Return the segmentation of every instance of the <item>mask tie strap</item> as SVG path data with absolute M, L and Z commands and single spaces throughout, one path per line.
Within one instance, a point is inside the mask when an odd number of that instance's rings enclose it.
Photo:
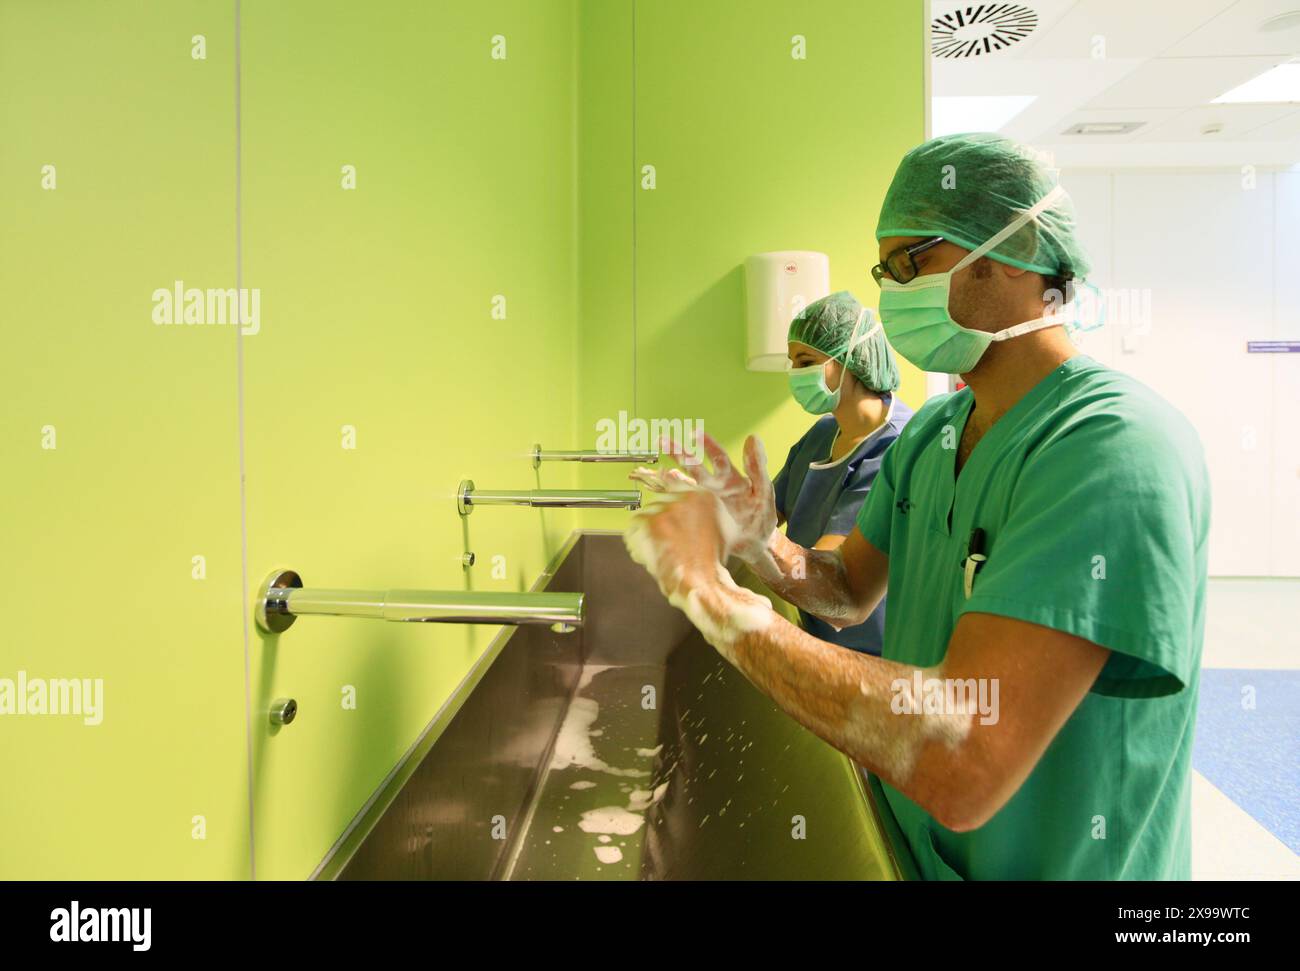
M 851 337 L 849 345 L 845 353 L 845 363 L 855 348 L 868 340 L 878 331 L 882 329 L 882 325 L 869 308 L 864 307 L 854 328 L 854 336 Z M 874 321 L 874 325 L 862 335 L 856 336 L 857 329 L 868 316 Z
M 1030 208 L 1015 218 L 1001 230 L 962 259 L 950 272 L 954 273 L 991 250 L 998 244 L 1006 239 L 1047 209 L 1055 205 L 1059 199 L 1066 194 L 1063 186 L 1057 185 Z
M 1063 325 L 1061 321 L 1055 319 L 1055 315 L 1046 315 L 1039 318 L 1017 324 L 991 335 L 991 341 L 1004 341 L 1028 333 L 1051 326 Z
M 877 319 L 874 327 L 859 338 L 858 331 L 864 320 L 870 312 L 869 308 L 864 306 L 858 316 L 844 351 L 827 359 L 832 360 L 842 355 L 841 366 L 841 378 L 837 389 L 843 386 L 844 375 L 848 370 L 848 362 L 853 349 L 874 334 L 882 326 Z M 830 390 L 828 385 L 826 390 Z

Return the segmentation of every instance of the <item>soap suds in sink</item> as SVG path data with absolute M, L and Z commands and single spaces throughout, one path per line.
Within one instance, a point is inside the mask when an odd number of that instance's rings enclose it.
M 584 832 L 598 834 L 630 835 L 637 832 L 644 823 L 644 816 L 617 806 L 609 806 L 584 812 L 578 825 Z
M 608 846 L 600 846 L 594 848 L 595 854 L 600 861 L 605 864 L 613 864 L 622 860 L 622 852 L 618 847 Z
M 614 667 L 614 665 L 607 664 L 603 665 L 584 665 L 576 691 L 579 694 L 590 685 L 595 676 Z
M 574 766 L 621 776 L 650 776 L 649 770 L 613 768 L 597 756 L 591 741 L 592 727 L 599 716 L 599 705 L 591 699 L 576 696 L 571 703 L 557 737 L 551 769 L 563 769 Z
M 668 787 L 669 782 L 664 782 L 652 791 L 644 790 L 635 790 L 630 794 L 628 810 L 635 812 L 643 812 L 661 800 Z
M 654 783 L 671 775 L 677 764 L 677 756 L 667 760 L 672 765 L 660 766 L 659 771 L 613 767 L 597 754 L 593 740 L 605 733 L 605 728 L 596 728 L 602 707 L 594 698 L 583 697 L 581 692 L 591 684 L 596 675 L 617 665 L 591 665 L 585 667 L 556 738 L 550 769 L 580 768 L 620 777 L 649 777 L 645 782 L 618 785 L 627 800 L 627 806 L 609 805 L 582 812 L 577 824 L 579 830 L 596 838 L 598 842 L 591 847 L 602 865 L 613 865 L 623 860 L 623 850 L 610 844 L 614 836 L 632 837 L 645 827 L 648 812 L 664 798 L 670 782 Z M 629 742 L 618 751 L 633 753 L 638 760 L 658 760 L 666 748 L 663 741 L 653 747 L 636 747 L 632 739 L 615 732 L 605 743 L 605 752 L 614 752 L 609 743 Z M 608 784 L 585 778 L 566 784 L 570 791 L 587 791 Z M 618 709 L 626 706 L 614 704 L 608 706 L 607 719 L 612 713 L 615 725 L 619 724 Z M 563 833 L 565 827 L 554 826 L 553 833 Z M 579 808 L 569 803 L 570 810 Z

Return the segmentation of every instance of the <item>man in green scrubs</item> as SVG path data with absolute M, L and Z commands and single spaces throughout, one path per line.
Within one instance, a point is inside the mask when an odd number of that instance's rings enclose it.
M 1186 879 L 1190 877 L 1190 765 L 1203 631 L 1210 487 L 1200 442 L 1185 418 L 1145 386 L 1078 353 L 1067 337 L 1058 297 L 1088 270 L 1065 192 L 1031 151 L 993 134 L 932 139 L 902 159 L 877 225 L 881 320 L 894 349 L 922 369 L 960 374 L 968 387 L 927 401 L 889 449 L 853 532 L 836 551 L 804 550 L 777 532 L 761 442 L 746 441 L 744 476 L 710 440 L 711 468 L 676 480 L 674 501 L 643 509 L 628 532 L 628 547 L 719 651 L 798 720 L 876 775 L 923 877 L 930 879 Z M 890 604 L 881 659 L 819 641 L 775 615 L 765 600 L 735 586 L 718 566 L 729 554 L 741 557 L 781 596 L 840 628 L 866 617 L 887 590 Z

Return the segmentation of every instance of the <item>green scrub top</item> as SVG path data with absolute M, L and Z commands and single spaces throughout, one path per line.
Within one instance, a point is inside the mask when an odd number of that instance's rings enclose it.
M 896 789 L 882 785 L 891 809 L 925 879 L 1190 879 L 1190 763 L 1203 635 L 1210 496 L 1202 445 L 1182 414 L 1138 382 L 1079 354 L 1046 376 L 987 431 L 956 476 L 955 453 L 974 400 L 970 388 L 928 400 L 890 448 L 856 524 L 866 539 L 889 557 L 888 603 L 883 658 L 927 668 L 942 662 L 957 619 L 969 611 L 1008 616 L 1077 635 L 1112 651 L 1096 682 L 1010 801 L 979 829 L 964 833 L 949 831 Z M 966 598 L 961 567 L 973 529 L 984 529 L 986 558 Z

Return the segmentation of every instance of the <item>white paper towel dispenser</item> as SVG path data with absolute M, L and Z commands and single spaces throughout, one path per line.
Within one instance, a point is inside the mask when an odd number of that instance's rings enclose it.
M 807 251 L 778 251 L 755 254 L 745 261 L 747 297 L 747 335 L 746 368 L 755 371 L 783 371 L 787 362 L 787 336 L 790 322 L 805 306 L 830 293 L 829 258 L 825 253 Z

